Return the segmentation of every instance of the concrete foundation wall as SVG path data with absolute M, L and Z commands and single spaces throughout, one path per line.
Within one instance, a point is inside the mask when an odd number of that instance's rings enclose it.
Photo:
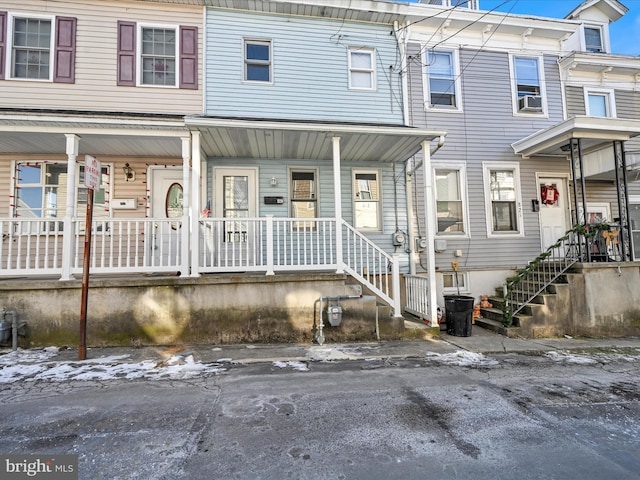
M 265 342 L 311 342 L 319 319 L 319 297 L 358 296 L 361 291 L 358 286 L 345 285 L 345 275 L 313 274 L 303 275 L 276 275 L 205 276 L 198 278 L 164 277 L 92 280 L 90 284 L 87 319 L 87 346 L 170 344 L 182 343 L 207 344 Z M 78 345 L 81 295 L 81 282 L 22 280 L 0 285 L 0 309 L 17 311 L 20 322 L 27 322 L 27 336 L 20 342 L 25 346 Z M 328 327 L 323 330 L 328 341 L 376 339 L 376 298 L 365 297 L 339 301 L 343 309 L 343 323 L 338 327 Z M 380 333 L 389 335 L 402 330 L 402 323 L 383 315 L 379 320 Z

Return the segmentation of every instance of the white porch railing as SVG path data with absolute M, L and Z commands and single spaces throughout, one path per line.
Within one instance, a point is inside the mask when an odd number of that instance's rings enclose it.
M 405 281 L 406 302 L 404 309 L 408 312 L 422 319 L 425 319 L 429 317 L 429 279 L 425 277 L 413 275 L 404 275 Z
M 92 226 L 92 245 L 89 259 L 92 272 L 102 274 L 190 271 L 200 273 L 233 272 L 264 272 L 268 274 L 286 271 L 346 271 L 394 309 L 394 315 L 400 316 L 399 267 L 397 256 L 388 254 L 343 220 L 341 225 L 342 249 L 336 246 L 337 228 L 336 218 L 275 218 L 270 216 L 259 218 L 200 218 L 197 236 L 198 248 L 198 265 L 183 265 L 190 260 L 184 257 L 184 243 L 186 236 L 182 219 L 94 219 Z M 62 221 L 47 219 L 13 219 L 0 219 L 0 277 L 19 275 L 62 275 L 65 265 L 72 274 L 82 274 L 84 260 L 84 219 L 72 219 L 73 235 L 71 239 L 65 238 Z M 69 259 L 64 258 L 64 242 L 71 242 Z

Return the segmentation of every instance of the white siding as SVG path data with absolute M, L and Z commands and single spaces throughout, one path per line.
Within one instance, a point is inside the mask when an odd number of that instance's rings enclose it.
M 47 2 L 32 0 L 13 0 L 3 3 L 0 8 L 11 13 L 30 14 L 43 13 L 43 5 L 47 15 L 69 16 L 77 18 L 75 84 L 67 84 L 14 80 L 0 80 L 0 106 L 4 108 L 26 108 L 92 111 L 193 114 L 202 112 L 201 72 L 199 74 L 199 90 L 188 90 L 175 88 L 125 87 L 116 85 L 117 63 L 117 20 L 153 23 L 176 26 L 183 25 L 197 26 L 199 30 L 199 52 L 200 72 L 202 68 L 202 7 L 119 0 L 89 2 L 70 0 Z

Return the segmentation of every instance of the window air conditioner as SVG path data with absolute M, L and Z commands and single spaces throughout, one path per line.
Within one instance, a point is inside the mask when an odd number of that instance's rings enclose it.
M 542 97 L 538 95 L 529 95 L 518 98 L 519 106 L 519 111 L 542 111 Z

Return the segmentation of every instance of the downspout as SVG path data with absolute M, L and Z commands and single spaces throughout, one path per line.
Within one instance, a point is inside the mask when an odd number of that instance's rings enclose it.
M 408 229 L 410 254 L 409 259 L 410 274 L 415 276 L 416 270 L 417 256 L 418 254 L 415 250 L 415 213 L 413 204 L 412 189 L 412 178 L 417 169 L 421 167 L 425 160 L 421 160 L 418 164 L 414 165 L 411 170 L 405 170 L 405 179 L 407 195 L 407 209 L 409 214 Z M 438 142 L 435 146 L 431 147 L 430 156 L 436 153 L 445 143 L 445 135 L 439 135 Z
M 406 55 L 409 36 L 408 32 L 409 30 L 408 21 L 401 28 L 398 21 L 394 21 L 393 26 L 394 32 L 398 46 L 400 57 L 400 71 L 402 96 L 403 118 L 405 126 L 411 126 L 409 119 L 409 105 L 408 92 L 407 77 L 408 70 L 407 53 Z

